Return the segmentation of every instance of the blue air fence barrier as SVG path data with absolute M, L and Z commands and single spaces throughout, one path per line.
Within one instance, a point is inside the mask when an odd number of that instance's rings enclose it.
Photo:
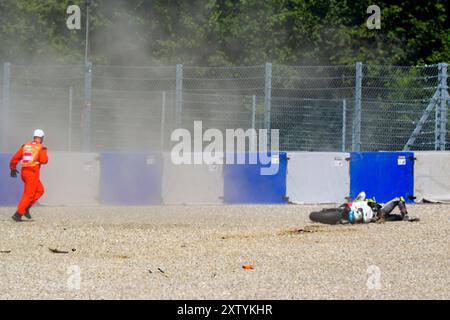
M 23 183 L 20 177 L 20 172 L 17 176 L 17 178 L 10 178 L 10 171 L 9 164 L 11 157 L 12 159 L 13 154 L 9 153 L 0 153 L 0 206 L 16 206 L 20 200 L 24 188 Z M 20 170 L 20 168 L 17 169 Z
M 407 203 L 413 203 L 414 189 L 414 156 L 413 152 L 352 152 L 350 162 L 350 195 L 353 200 L 362 190 L 366 193 L 367 198 L 375 197 L 376 201 L 382 203 L 387 202 L 396 197 L 403 196 Z
M 228 204 L 248 204 L 252 203 L 269 204 L 281 204 L 286 203 L 286 183 L 287 157 L 285 152 L 280 152 L 278 158 L 276 155 L 270 156 L 271 160 L 269 164 L 262 164 L 258 155 L 245 153 L 245 164 L 236 164 L 236 157 L 235 158 L 235 164 L 224 164 L 224 202 Z M 269 175 L 262 175 L 261 169 L 272 167 L 276 171 Z M 251 155 L 255 156 L 259 159 L 256 164 L 250 164 Z M 227 154 L 227 158 L 231 156 L 236 156 Z
M 140 153 L 131 153 L 105 152 L 100 154 L 100 203 L 110 205 L 149 205 L 162 203 L 161 189 L 162 181 L 162 158 L 161 154 L 156 152 Z

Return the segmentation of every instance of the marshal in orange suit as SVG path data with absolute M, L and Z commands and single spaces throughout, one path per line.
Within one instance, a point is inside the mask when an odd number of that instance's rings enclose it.
M 21 177 L 24 183 L 24 193 L 18 205 L 16 213 L 12 217 L 12 219 L 18 222 L 22 221 L 23 216 L 31 220 L 30 209 L 44 193 L 44 187 L 40 179 L 40 166 L 48 163 L 47 148 L 43 145 L 44 133 L 42 130 L 38 129 L 34 131 L 34 137 L 32 141 L 21 146 L 21 147 L 12 158 L 10 162 L 11 177 L 17 177 L 17 166 L 19 162 L 22 162 Z

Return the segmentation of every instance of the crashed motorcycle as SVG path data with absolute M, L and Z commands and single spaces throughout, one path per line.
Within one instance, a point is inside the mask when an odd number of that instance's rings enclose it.
M 410 222 L 419 221 L 419 219 L 409 217 L 406 207 L 405 201 L 403 197 L 398 197 L 393 199 L 384 205 L 377 203 L 375 199 L 366 199 L 364 192 L 361 192 L 356 199 L 352 202 L 345 203 L 336 208 L 323 209 L 320 211 L 311 212 L 309 217 L 311 221 L 326 224 L 352 224 L 378 222 L 393 221 L 408 221 Z M 393 210 L 397 207 L 399 208 L 400 214 L 393 213 Z

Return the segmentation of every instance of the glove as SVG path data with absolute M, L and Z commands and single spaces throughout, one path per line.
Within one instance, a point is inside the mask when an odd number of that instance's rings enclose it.
M 11 171 L 10 176 L 14 178 L 16 178 L 18 173 L 19 173 L 19 171 L 15 169 L 11 169 Z

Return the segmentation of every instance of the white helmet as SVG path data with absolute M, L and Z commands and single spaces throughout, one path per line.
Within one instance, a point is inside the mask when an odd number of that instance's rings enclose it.
M 34 132 L 34 135 L 32 136 L 37 137 L 43 138 L 45 135 L 44 131 L 40 129 L 36 129 Z

